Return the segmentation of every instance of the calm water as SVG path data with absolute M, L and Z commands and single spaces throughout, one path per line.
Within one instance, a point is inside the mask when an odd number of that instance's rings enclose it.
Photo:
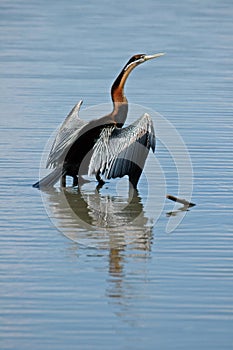
M 233 5 L 231 1 L 136 1 L 98 2 L 90 1 L 86 4 L 75 1 L 13 1 L 2 0 L 0 6 L 1 46 L 0 56 L 1 86 L 0 112 L 1 174 L 0 180 L 1 206 L 0 261 L 1 265 L 0 310 L 0 349 L 7 349 L 165 349 L 233 349 L 233 222 L 232 218 L 233 188 L 232 97 L 233 85 Z M 129 204 L 126 182 L 108 184 L 97 194 L 93 183 L 85 187 L 80 195 L 71 190 L 64 193 L 58 189 L 42 194 L 30 186 L 38 179 L 41 157 L 48 139 L 78 99 L 84 99 L 82 117 L 86 118 L 85 108 L 102 103 L 108 103 L 111 83 L 125 62 L 132 54 L 141 52 L 152 53 L 161 51 L 167 54 L 136 69 L 127 83 L 127 96 L 130 102 L 156 111 L 169 120 L 182 137 L 189 151 L 194 172 L 192 201 L 198 205 L 188 212 L 175 230 L 168 234 L 167 224 L 179 222 L 184 213 L 169 217 L 174 205 L 164 199 L 166 193 L 177 194 L 178 182 L 175 165 L 162 143 L 158 141 L 157 156 L 140 181 L 138 196 Z M 158 134 L 160 129 L 159 115 L 154 115 Z M 131 113 L 132 120 L 140 116 Z M 187 166 L 180 173 L 186 175 Z

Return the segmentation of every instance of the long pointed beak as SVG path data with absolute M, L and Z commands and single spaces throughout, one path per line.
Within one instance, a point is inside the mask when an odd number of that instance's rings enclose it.
M 156 53 L 158 54 L 148 55 L 144 56 L 144 60 L 146 61 L 152 59 L 157 58 L 161 56 L 165 55 L 165 53 Z

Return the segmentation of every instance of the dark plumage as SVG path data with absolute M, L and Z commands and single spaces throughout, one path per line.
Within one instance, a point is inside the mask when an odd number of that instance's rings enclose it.
M 109 114 L 101 118 L 87 122 L 80 119 L 78 115 L 82 100 L 74 107 L 65 120 L 58 131 L 51 149 L 46 166 L 54 168 L 53 172 L 32 186 L 38 188 L 53 186 L 61 177 L 61 185 L 66 187 L 66 176 L 73 176 L 73 186 L 78 185 L 79 177 L 84 174 L 95 175 L 98 181 L 101 182 L 101 175 L 108 179 L 128 175 L 132 186 L 136 188 L 150 148 L 155 151 L 155 139 L 153 123 L 149 115 L 145 114 L 130 126 L 122 128 L 127 117 L 128 109 L 128 102 L 124 93 L 124 86 L 127 78 L 132 70 L 140 64 L 150 59 L 162 56 L 164 54 L 161 53 L 153 55 L 147 55 L 141 54 L 133 56 L 124 67 L 112 85 L 111 93 L 113 104 L 113 111 Z

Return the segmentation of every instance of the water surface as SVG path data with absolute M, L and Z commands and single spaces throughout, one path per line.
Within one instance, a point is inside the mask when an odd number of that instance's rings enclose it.
M 1 242 L 0 343 L 2 349 L 136 349 L 233 349 L 233 245 L 232 212 L 233 193 L 232 176 L 233 147 L 232 142 L 232 108 L 233 6 L 230 1 L 151 1 L 130 3 L 126 1 L 80 4 L 75 1 L 66 2 L 42 1 L 3 1 L 0 6 L 1 48 L 0 59 L 1 81 L 0 117 L 1 169 L 0 185 L 1 203 Z M 124 182 L 107 184 L 98 195 L 93 185 L 85 187 L 81 195 L 68 190 L 66 197 L 78 211 L 84 225 L 62 207 L 62 191 L 56 189 L 42 195 L 30 186 L 38 179 L 42 153 L 48 139 L 75 103 L 82 98 L 85 108 L 110 101 L 109 90 L 112 82 L 123 65 L 132 54 L 142 52 L 151 53 L 165 51 L 167 56 L 141 66 L 132 73 L 126 87 L 127 96 L 130 102 L 155 110 L 169 120 L 182 137 L 189 151 L 194 171 L 192 201 L 198 205 L 191 209 L 172 233 L 167 233 L 168 213 L 173 210 L 174 204 L 164 200 L 165 193 L 177 194 L 178 185 L 175 164 L 160 141 L 157 145 L 158 176 L 149 168 L 140 181 L 138 194 L 131 205 L 127 207 L 127 187 Z M 102 204 L 101 213 L 105 212 L 107 217 L 102 218 L 94 212 L 97 204 Z M 155 223 L 151 220 L 152 205 L 160 214 Z M 148 187 L 153 194 L 147 207 Z M 108 208 L 117 208 L 126 210 L 112 211 Z M 125 222 L 119 229 L 118 220 Z M 131 121 L 140 116 L 130 115 Z

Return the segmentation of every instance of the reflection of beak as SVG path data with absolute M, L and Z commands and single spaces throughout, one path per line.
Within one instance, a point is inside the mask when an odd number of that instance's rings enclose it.
M 149 55 L 145 55 L 144 58 L 145 61 L 159 57 L 165 55 L 165 53 L 156 53 L 158 54 Z

